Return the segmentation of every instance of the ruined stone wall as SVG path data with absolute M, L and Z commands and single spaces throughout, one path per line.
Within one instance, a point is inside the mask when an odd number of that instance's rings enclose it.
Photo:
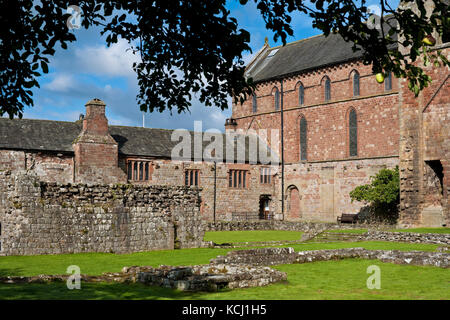
M 432 79 L 432 84 L 426 88 L 417 97 L 408 89 L 407 80 L 400 80 L 400 136 L 400 195 L 401 199 L 399 224 L 406 227 L 421 226 L 439 227 L 444 224 L 449 225 L 450 221 L 450 163 L 447 159 L 450 159 L 450 88 L 449 81 L 450 71 L 448 67 L 436 68 L 431 65 L 425 66 L 421 65 L 425 71 Z M 440 47 L 445 57 L 450 58 L 450 52 L 449 43 Z
M 21 170 L 25 169 L 25 152 L 23 151 L 5 150 L 0 150 L 0 170 Z
M 228 252 L 226 256 L 219 256 L 209 262 L 212 264 L 224 264 L 263 265 L 267 266 L 272 265 L 299 263 L 306 263 L 320 261 L 338 260 L 350 258 L 371 259 L 376 259 L 386 263 L 390 263 L 410 265 L 419 265 L 432 266 L 446 268 L 450 268 L 450 253 L 414 251 L 408 252 L 396 250 L 367 250 L 363 248 L 353 248 L 326 250 L 315 250 L 295 252 L 290 246 L 285 248 L 266 248 L 246 250 L 237 250 Z
M 73 167 L 74 160 L 73 156 L 59 153 L 26 152 L 26 169 L 34 173 L 39 176 L 40 180 L 48 182 L 69 183 L 73 183 L 74 171 L 74 165 Z
M 20 173 L 12 174 L 8 171 L 2 171 L 0 175 L 0 212 L 2 255 L 22 255 L 88 252 L 115 252 L 120 253 L 162 249 L 174 249 L 175 241 L 180 248 L 201 246 L 204 232 L 199 214 L 200 204 L 197 188 L 153 186 L 62 184 L 41 182 L 36 176 Z
M 8 170 L 12 172 L 26 170 L 39 176 L 40 180 L 48 182 L 70 183 L 73 182 L 73 156 L 61 153 L 43 152 L 24 151 L 0 150 L 0 171 Z

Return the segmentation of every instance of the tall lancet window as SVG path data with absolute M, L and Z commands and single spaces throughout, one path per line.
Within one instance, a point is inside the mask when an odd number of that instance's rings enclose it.
M 274 97 L 275 110 L 279 110 L 280 108 L 280 96 L 278 88 L 275 88 Z
M 385 79 L 385 91 L 389 91 L 392 90 L 392 74 L 390 71 Z
M 331 82 L 329 78 L 327 77 L 326 76 L 325 83 L 325 101 L 330 101 L 331 99 Z
M 299 90 L 299 106 L 303 106 L 304 104 L 304 86 L 301 84 L 300 83 Z
M 307 122 L 305 117 L 303 116 L 300 121 L 300 160 L 307 160 Z
M 360 95 L 360 77 L 358 72 L 355 72 L 353 78 L 353 96 L 356 97 Z
M 349 114 L 349 152 L 350 156 L 357 156 L 357 115 L 355 110 L 353 109 L 352 108 Z

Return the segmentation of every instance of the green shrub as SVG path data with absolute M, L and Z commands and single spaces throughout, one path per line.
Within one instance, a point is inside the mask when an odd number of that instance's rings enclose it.
M 400 193 L 399 172 L 398 166 L 394 169 L 381 169 L 376 175 L 371 177 L 371 182 L 372 183 L 356 187 L 350 194 L 352 201 L 360 201 L 366 203 L 368 215 L 361 217 L 361 220 L 368 220 L 365 222 L 380 222 L 395 223 L 398 217 L 399 193 Z

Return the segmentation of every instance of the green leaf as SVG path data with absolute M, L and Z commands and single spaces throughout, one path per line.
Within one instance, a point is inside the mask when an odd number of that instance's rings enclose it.
M 48 66 L 46 62 L 42 61 L 41 62 L 41 66 L 43 73 L 48 73 Z

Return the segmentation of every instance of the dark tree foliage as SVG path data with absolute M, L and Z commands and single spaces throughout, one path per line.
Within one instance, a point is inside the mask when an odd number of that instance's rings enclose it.
M 227 108 L 227 97 L 232 96 L 237 101 L 244 101 L 254 90 L 252 79 L 245 79 L 242 54 L 249 50 L 250 36 L 248 32 L 238 28 L 238 23 L 226 8 L 226 0 L 191 0 L 187 1 L 163 0 L 110 0 L 77 1 L 76 5 L 82 9 L 83 14 L 82 27 L 101 26 L 108 46 L 122 38 L 130 41 L 130 48 L 141 57 L 141 62 L 134 65 L 140 89 L 137 99 L 142 111 L 174 110 L 181 112 L 189 110 L 192 94 L 197 94 L 201 102 L 208 106 L 216 106 L 222 109 Z M 309 14 L 313 19 L 313 26 L 328 34 L 338 32 L 345 40 L 353 42 L 355 50 L 364 50 L 364 62 L 372 65 L 375 73 L 392 71 L 396 76 L 408 78 L 411 89 L 417 94 L 431 81 L 420 68 L 412 64 L 418 57 L 450 65 L 441 54 L 428 52 L 422 42 L 423 38 L 434 31 L 447 36 L 449 28 L 448 7 L 443 0 L 433 0 L 436 5 L 431 17 L 427 19 L 423 0 L 403 2 L 416 2 L 418 10 L 390 8 L 387 1 L 380 0 L 382 14 L 392 14 L 398 23 L 400 38 L 394 37 L 392 32 L 380 32 L 364 23 L 370 16 L 363 0 L 357 4 L 350 0 L 254 0 L 269 30 L 273 31 L 275 40 L 280 38 L 285 43 L 288 36 L 292 36 L 291 16 L 296 10 Z M 0 115 L 6 114 L 21 117 L 25 106 L 33 106 L 32 87 L 39 87 L 37 79 L 42 73 L 47 73 L 49 57 L 53 55 L 57 46 L 67 49 L 69 43 L 76 40 L 75 33 L 67 29 L 66 22 L 69 16 L 65 11 L 74 1 L 0 0 Z M 408 58 L 397 50 L 392 50 L 392 45 L 402 39 L 401 44 L 410 47 Z M 242 5 L 246 4 L 249 0 L 239 0 Z M 381 24 L 387 23 L 381 16 Z

